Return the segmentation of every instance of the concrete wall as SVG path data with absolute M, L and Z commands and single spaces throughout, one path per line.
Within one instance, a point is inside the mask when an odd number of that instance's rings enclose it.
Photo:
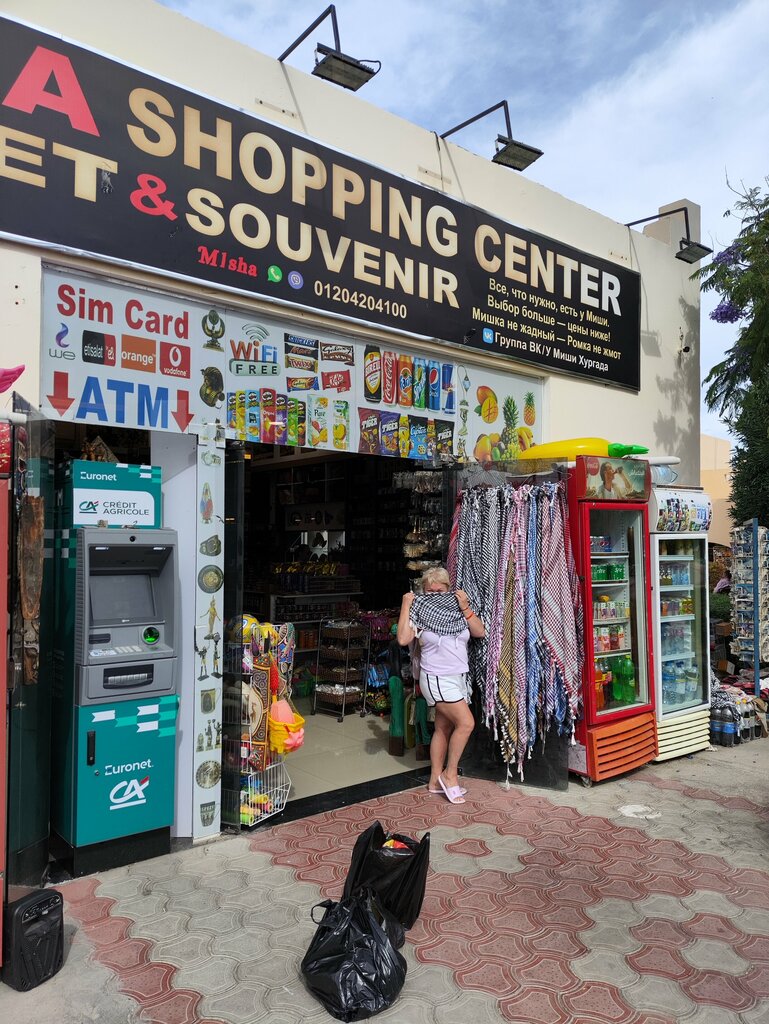
M 701 484 L 713 501 L 713 522 L 708 536 L 709 542 L 729 546 L 731 542 L 730 532 L 734 525 L 729 512 L 731 497 L 731 445 L 729 441 L 712 436 L 703 434 L 700 438 L 701 466 Z
M 559 375 L 549 376 L 542 427 L 544 440 L 587 435 L 646 444 L 655 453 L 674 453 L 682 457 L 681 484 L 699 484 L 699 291 L 690 278 L 692 268 L 673 258 L 679 240 L 678 225 L 645 233 L 629 229 L 535 183 L 536 166 L 525 175 L 502 168 L 445 140 L 436 145 L 436 135 L 368 104 L 365 100 L 223 37 L 149 0 L 105 5 L 94 0 L 4 0 L 4 13 L 57 33 L 298 132 L 302 132 L 364 160 L 488 210 L 515 225 L 532 230 L 642 273 L 641 392 L 637 395 Z M 32 401 L 38 400 L 36 347 L 39 339 L 39 252 L 0 245 L 0 274 L 4 298 L 17 285 L 20 305 L 4 303 L 0 318 L 0 365 L 16 365 L 22 348 L 29 368 L 17 387 Z M 693 231 L 698 222 L 697 207 L 691 206 Z M 683 340 L 691 349 L 686 356 L 679 355 Z M 673 199 L 667 207 L 685 202 Z

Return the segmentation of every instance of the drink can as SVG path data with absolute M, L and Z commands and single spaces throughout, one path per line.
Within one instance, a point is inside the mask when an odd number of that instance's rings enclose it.
M 276 394 L 276 410 L 274 436 L 274 443 L 281 445 L 286 444 L 288 401 L 287 396 L 283 394 Z
M 440 411 L 441 365 L 439 362 L 431 360 L 428 364 L 427 406 L 429 410 Z
M 423 409 L 426 407 L 427 394 L 427 365 L 426 360 L 416 356 L 413 363 L 413 407 Z
M 451 413 L 455 411 L 454 363 L 443 363 L 441 373 L 441 387 L 442 393 L 443 411 Z
M 370 345 L 365 348 L 364 359 L 364 397 L 367 402 L 380 403 L 382 395 L 382 362 L 380 350 L 376 345 Z
M 411 407 L 413 403 L 413 361 L 411 356 L 406 354 L 401 354 L 398 359 L 398 403 L 404 407 Z
M 349 402 L 345 400 L 335 400 L 333 403 L 333 425 L 332 429 L 333 445 L 336 450 L 347 450 L 349 446 L 350 420 Z
M 298 446 L 298 400 L 294 398 L 288 397 L 287 422 L 286 443 L 291 446 Z
M 397 398 L 397 380 L 398 370 L 396 353 L 391 351 L 383 351 L 382 356 L 382 399 L 385 404 L 390 405 L 395 405 Z
M 262 388 L 259 393 L 261 416 L 260 431 L 262 443 L 275 443 L 276 393 L 274 389 L 268 388 Z
M 248 440 L 258 442 L 260 438 L 260 414 L 259 393 L 254 390 L 246 393 L 246 407 L 245 411 L 246 421 L 246 435 Z

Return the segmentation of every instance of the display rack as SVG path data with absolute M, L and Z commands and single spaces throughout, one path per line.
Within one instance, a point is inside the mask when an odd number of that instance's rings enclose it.
M 316 669 L 316 682 L 313 694 L 312 714 L 320 713 L 335 714 L 341 723 L 346 714 L 353 710 L 362 711 L 362 706 L 369 660 L 370 631 L 367 624 L 346 620 L 331 620 L 321 624 Z
M 613 545 L 609 536 L 591 536 L 591 578 L 594 598 L 593 609 L 593 645 L 595 668 L 596 711 L 600 713 L 633 704 L 636 700 L 636 684 L 632 661 L 629 553 L 625 544 Z
M 759 525 L 755 518 L 732 530 L 732 583 L 730 593 L 731 599 L 733 636 L 731 652 L 753 668 L 755 695 L 760 696 L 761 688 L 760 667 L 762 662 L 769 662 L 769 530 Z
M 232 826 L 250 827 L 284 809 L 292 785 L 282 757 L 269 749 L 267 727 L 267 710 L 269 706 L 269 659 L 254 658 L 250 642 L 226 642 L 224 651 L 223 710 L 222 820 Z

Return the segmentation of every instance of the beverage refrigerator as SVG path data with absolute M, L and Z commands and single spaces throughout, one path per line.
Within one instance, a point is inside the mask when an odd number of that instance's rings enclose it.
M 571 534 L 578 574 L 581 580 L 585 622 L 585 658 L 583 674 L 583 711 L 575 727 L 575 744 L 570 747 L 569 767 L 586 785 L 627 772 L 650 762 L 657 755 L 652 629 L 648 503 L 651 487 L 649 466 L 646 461 L 580 456 L 569 473 L 569 505 Z
M 710 669 L 707 534 L 711 522 L 713 504 L 702 490 L 654 486 L 650 499 L 653 613 L 655 644 L 655 681 L 658 739 L 657 762 L 708 748 L 710 741 Z

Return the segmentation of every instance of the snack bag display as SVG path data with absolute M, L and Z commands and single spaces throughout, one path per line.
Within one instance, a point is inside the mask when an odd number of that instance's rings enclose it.
M 435 451 L 440 455 L 452 455 L 454 442 L 454 424 L 452 421 L 434 420 L 435 432 Z
M 360 435 L 358 451 L 361 453 L 372 455 L 379 453 L 379 438 L 380 410 L 363 409 L 359 408 L 358 411 L 360 427 Z
M 398 457 L 399 452 L 398 441 L 399 419 L 399 414 L 396 412 L 385 410 L 380 411 L 380 438 L 379 453 L 384 456 Z
M 324 396 L 313 396 L 310 401 L 310 424 L 309 439 L 311 447 L 317 447 L 328 444 L 328 398 Z
M 427 437 L 428 421 L 421 417 L 409 416 L 409 458 L 426 459 L 428 454 Z

